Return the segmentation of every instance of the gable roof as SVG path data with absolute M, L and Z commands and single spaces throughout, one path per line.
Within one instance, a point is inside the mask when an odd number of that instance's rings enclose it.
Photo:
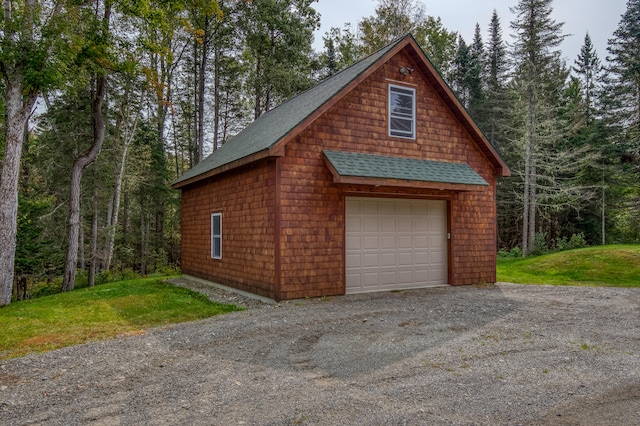
M 337 102 L 354 87 L 402 49 L 406 49 L 416 62 L 445 102 L 459 118 L 481 149 L 496 168 L 499 176 L 508 176 L 510 172 L 507 166 L 474 122 L 435 68 L 430 62 L 413 37 L 408 34 L 349 67 L 264 114 L 198 164 L 186 172 L 173 183 L 172 188 L 177 189 L 218 174 L 266 157 L 284 155 L 284 145 L 310 124 L 321 114 Z

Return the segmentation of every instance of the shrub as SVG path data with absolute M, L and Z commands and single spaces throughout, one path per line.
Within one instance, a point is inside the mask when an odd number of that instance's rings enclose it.
M 529 254 L 534 255 L 540 255 L 545 254 L 549 252 L 549 248 L 546 241 L 546 233 L 542 232 L 536 232 L 535 237 L 533 251 Z
M 580 234 L 573 234 L 569 242 L 569 249 L 573 249 L 582 248 L 586 247 L 588 245 L 585 237 L 583 233 L 578 233 Z
M 497 255 L 499 259 L 511 259 L 518 258 L 522 257 L 522 251 L 519 246 L 518 248 L 517 246 L 509 250 L 503 249 L 499 250 Z
M 60 293 L 62 290 L 62 276 L 49 281 L 43 281 L 35 284 L 28 292 L 29 298 L 35 298 L 47 296 Z

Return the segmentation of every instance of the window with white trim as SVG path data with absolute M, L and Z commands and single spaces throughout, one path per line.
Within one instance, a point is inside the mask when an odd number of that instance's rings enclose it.
M 211 257 L 214 259 L 222 259 L 222 213 L 215 213 L 211 215 Z
M 390 136 L 415 139 L 415 89 L 406 87 L 398 86 L 390 84 L 388 93 L 389 107 L 389 115 L 388 119 Z

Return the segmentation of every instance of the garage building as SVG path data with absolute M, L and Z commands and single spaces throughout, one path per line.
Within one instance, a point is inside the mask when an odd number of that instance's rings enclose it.
M 181 190 L 182 273 L 249 291 L 277 300 L 434 286 L 495 282 L 496 240 L 496 180 L 511 172 L 438 73 L 411 35 L 407 35 L 265 114 L 177 180 L 172 187 Z

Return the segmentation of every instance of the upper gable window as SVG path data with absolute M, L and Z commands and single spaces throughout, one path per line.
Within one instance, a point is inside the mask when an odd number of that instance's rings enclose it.
M 415 89 L 411 88 L 393 85 L 389 85 L 389 117 L 388 121 L 389 125 L 389 136 L 415 139 Z

